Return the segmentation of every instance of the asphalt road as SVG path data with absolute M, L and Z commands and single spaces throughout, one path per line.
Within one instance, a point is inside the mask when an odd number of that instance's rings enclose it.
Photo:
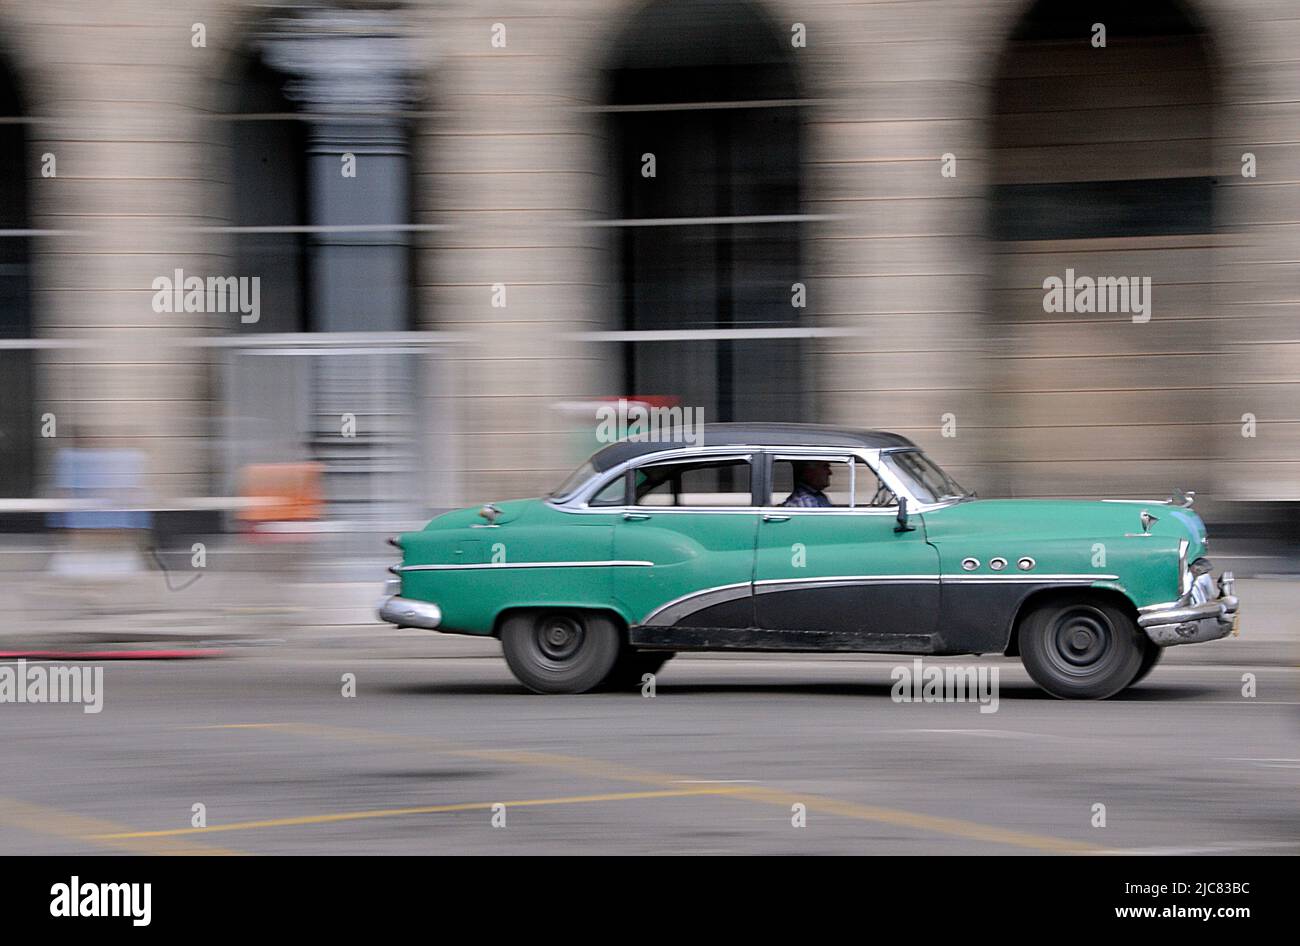
M 804 657 L 678 657 L 661 671 L 654 699 L 636 692 L 541 698 L 522 691 L 487 642 L 458 647 L 414 631 L 395 637 L 378 628 L 375 640 L 352 637 L 230 648 L 227 657 L 167 662 L 105 662 L 103 712 L 86 715 L 78 705 L 0 704 L 0 853 L 215 852 L 340 854 L 743 853 L 1300 853 L 1298 716 L 1300 671 L 1280 643 L 1263 660 L 1257 646 L 1244 661 L 1228 641 L 1173 652 L 1143 684 L 1108 702 L 1066 703 L 1041 695 L 1014 661 L 1000 660 L 998 711 L 982 714 L 975 703 L 893 703 L 891 669 L 907 660 Z M 1242 697 L 1242 674 L 1256 674 L 1257 696 Z M 190 827 L 195 804 L 205 805 L 207 828 Z M 356 697 L 342 696 L 343 674 L 356 676 Z M 504 804 L 504 826 L 493 826 L 493 804 Z M 1098 804 L 1105 806 L 1105 827 L 1093 827 Z

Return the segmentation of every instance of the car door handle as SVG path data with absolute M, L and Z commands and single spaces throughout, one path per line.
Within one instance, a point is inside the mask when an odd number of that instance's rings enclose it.
M 622 514 L 625 521 L 643 521 L 648 520 L 652 517 L 648 514 L 630 513 L 631 512 Z
M 782 522 L 790 520 L 790 516 L 786 515 L 772 514 L 764 514 L 762 518 L 764 522 Z

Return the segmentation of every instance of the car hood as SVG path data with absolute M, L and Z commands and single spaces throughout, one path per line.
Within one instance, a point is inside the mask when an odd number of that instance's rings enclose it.
M 1110 537 L 1142 533 L 1140 514 L 1145 510 L 1158 519 L 1149 530 L 1156 535 L 1189 540 L 1194 556 L 1205 548 L 1205 527 L 1199 516 L 1189 509 L 1158 502 L 1136 501 L 973 499 L 926 512 L 923 517 L 929 541 L 995 534 L 1004 534 L 1046 539 Z
M 438 516 L 429 522 L 425 529 L 454 528 L 475 525 L 486 525 L 486 520 L 478 514 L 483 507 L 481 505 L 454 510 Z M 540 504 L 538 499 L 520 499 L 519 500 L 503 501 L 492 503 L 501 511 L 495 521 L 495 525 L 504 525 L 518 518 L 530 509 Z

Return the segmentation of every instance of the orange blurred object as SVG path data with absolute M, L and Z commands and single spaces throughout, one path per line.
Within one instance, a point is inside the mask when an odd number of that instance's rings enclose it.
M 316 522 L 320 520 L 323 510 L 321 483 L 323 467 L 320 463 L 303 462 L 299 463 L 253 464 L 244 467 L 240 479 L 240 497 L 256 501 L 239 510 L 238 517 L 242 526 L 247 531 L 271 533 L 301 531 L 290 528 L 282 528 L 280 524 Z

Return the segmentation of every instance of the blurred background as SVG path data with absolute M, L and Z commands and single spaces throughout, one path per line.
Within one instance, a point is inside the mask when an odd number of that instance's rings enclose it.
M 381 539 L 447 508 L 546 492 L 595 447 L 596 407 L 620 396 L 702 409 L 706 419 L 806 421 L 898 430 L 982 496 L 1159 497 L 1193 488 L 1218 550 L 1241 575 L 1295 575 L 1300 515 L 1300 12 L 1287 0 L 1092 0 L 552 0 L 267 3 L 211 0 L 0 1 L 0 626 L 28 640 L 80 633 L 113 640 L 367 622 L 390 555 Z M 1045 313 L 1043 280 L 1067 271 L 1152 280 L 1150 322 L 1121 313 Z M 183 276 L 258 278 L 257 321 L 226 311 L 157 311 L 155 280 Z

